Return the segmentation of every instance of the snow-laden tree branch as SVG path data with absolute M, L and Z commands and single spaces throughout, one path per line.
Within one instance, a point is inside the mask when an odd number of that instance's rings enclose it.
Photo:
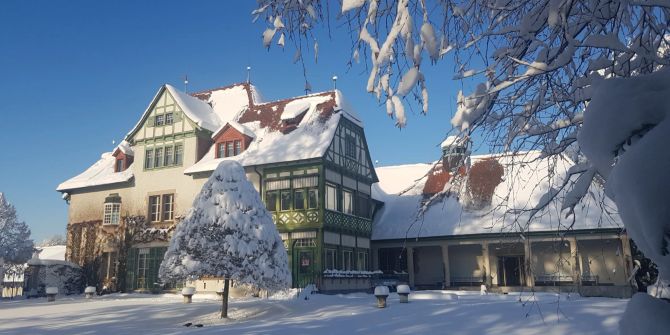
M 259 8 L 252 14 L 271 23 L 278 19 L 285 24 L 272 26 L 294 42 L 299 54 L 318 37 L 317 30 L 334 16 L 345 22 L 353 38 L 351 61 L 356 63 L 363 54 L 367 65 L 367 90 L 383 103 L 401 128 L 406 124 L 405 105 L 418 102 L 425 114 L 428 110 L 428 79 L 424 74 L 426 66 L 450 56 L 455 65 L 453 78 L 473 87 L 469 92 L 459 92 L 457 112 L 451 120 L 453 131 L 468 136 L 479 132 L 494 152 L 540 149 L 546 157 L 567 153 L 578 166 L 562 200 L 564 213 L 571 215 L 576 204 L 587 195 L 590 184 L 600 180 L 617 206 L 627 230 L 642 251 L 658 264 L 661 274 L 670 273 L 670 214 L 664 201 L 670 182 L 667 172 L 670 167 L 670 125 L 667 98 L 670 94 L 670 70 L 663 68 L 670 63 L 670 1 L 576 0 L 344 0 L 340 3 L 317 0 L 259 0 Z M 542 209 L 542 201 L 556 198 L 550 192 L 533 210 Z M 266 46 L 271 44 L 272 36 L 267 35 Z M 641 325 L 656 324 L 651 319 Z M 636 330 L 624 327 L 628 333 Z

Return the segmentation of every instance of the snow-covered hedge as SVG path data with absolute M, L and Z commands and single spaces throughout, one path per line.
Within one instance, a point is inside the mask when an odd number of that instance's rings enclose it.
M 384 273 L 380 270 L 372 271 L 366 271 L 344 270 L 324 270 L 323 275 L 326 278 L 370 278 L 377 275 L 381 275 Z
M 44 296 L 46 293 L 46 287 L 54 287 L 58 288 L 58 292 L 63 295 L 80 294 L 84 291 L 85 284 L 84 275 L 82 268 L 72 263 L 64 261 L 31 259 L 25 272 L 26 292 L 31 296 Z

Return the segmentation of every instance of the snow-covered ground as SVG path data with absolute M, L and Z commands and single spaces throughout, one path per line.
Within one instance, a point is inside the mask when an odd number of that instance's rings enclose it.
M 292 298 L 254 298 L 232 299 L 230 314 L 232 320 L 222 321 L 218 318 L 219 301 L 213 296 L 195 295 L 193 304 L 183 304 L 179 295 L 116 294 L 87 300 L 80 297 L 61 297 L 54 303 L 47 303 L 45 299 L 36 299 L 0 302 L 0 334 L 126 334 L 134 333 L 167 335 L 172 334 L 334 334 L 364 333 L 369 334 L 541 334 L 618 334 L 618 323 L 628 300 L 603 298 L 585 298 L 573 295 L 537 294 L 534 299 L 526 294 L 494 295 L 480 296 L 478 292 L 449 291 L 422 291 L 410 294 L 410 304 L 399 304 L 398 295 L 391 293 L 386 309 L 378 309 L 373 295 L 360 293 L 343 295 L 310 295 L 309 300 Z M 203 328 L 183 327 L 187 322 L 202 324 Z

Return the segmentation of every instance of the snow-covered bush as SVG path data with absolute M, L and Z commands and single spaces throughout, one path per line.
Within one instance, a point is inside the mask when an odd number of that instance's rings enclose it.
M 159 271 L 160 278 L 165 281 L 183 280 L 208 276 L 225 278 L 225 287 L 231 279 L 236 283 L 251 285 L 270 292 L 287 288 L 290 282 L 290 276 L 286 251 L 270 215 L 262 202 L 258 193 L 247 179 L 242 166 L 234 161 L 223 161 L 212 174 L 194 201 L 193 207 L 182 222 L 176 227 Z M 224 294 L 224 309 L 227 308 L 227 290 Z
M 45 287 L 56 287 L 62 295 L 80 294 L 84 291 L 85 283 L 84 273 L 81 267 L 70 262 L 54 260 L 42 260 L 34 258 L 28 261 L 28 266 L 25 271 L 25 281 L 26 291 L 29 296 L 45 296 Z

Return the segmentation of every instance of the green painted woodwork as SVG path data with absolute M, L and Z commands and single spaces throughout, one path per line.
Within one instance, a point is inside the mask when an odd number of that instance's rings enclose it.
M 126 140 L 132 143 L 145 143 L 149 141 L 162 141 L 166 137 L 174 136 L 184 134 L 197 135 L 201 135 L 200 132 L 207 133 L 211 136 L 211 131 L 203 129 L 186 115 L 167 89 L 163 86 L 152 102 L 147 110 L 143 115 L 137 126 L 126 136 Z M 164 115 L 168 113 L 172 113 L 173 120 L 171 124 L 155 125 L 155 120 L 157 115 Z M 147 136 L 148 129 L 153 132 L 158 128 L 173 128 L 170 135 Z M 142 139 L 135 138 L 139 132 L 143 132 L 144 135 Z M 184 124 L 189 124 L 192 130 L 187 130 Z
M 148 252 L 145 256 L 140 254 L 140 248 L 133 248 L 129 249 L 127 258 L 126 281 L 126 291 L 132 291 L 136 290 L 145 291 L 156 291 L 162 289 L 159 284 L 158 271 L 166 251 L 168 247 L 154 247 L 148 248 Z M 146 269 L 143 277 L 139 272 L 140 261 L 144 262 Z
M 324 211 L 324 227 L 331 231 L 355 235 L 365 237 L 370 237 L 371 233 L 372 220 L 364 218 L 329 210 Z
M 378 179 L 371 160 L 366 139 L 362 128 L 345 118 L 341 118 L 332 141 L 329 146 L 324 156 L 324 165 L 334 170 L 364 182 L 371 184 L 378 181 Z

